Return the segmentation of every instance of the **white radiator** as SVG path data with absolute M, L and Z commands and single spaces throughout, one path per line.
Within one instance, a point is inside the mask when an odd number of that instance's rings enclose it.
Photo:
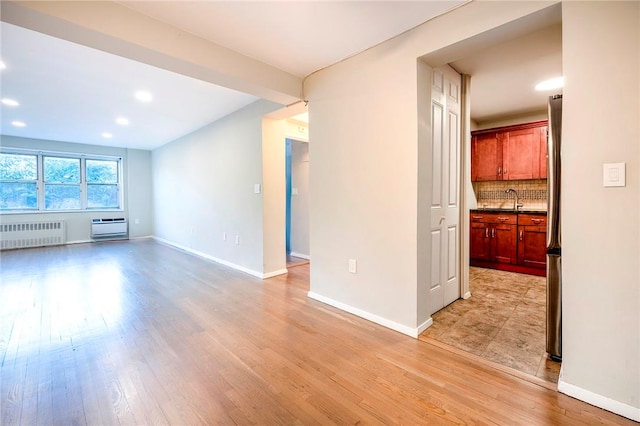
M 56 245 L 60 245 L 66 243 L 65 220 L 54 220 L 56 221 L 3 224 L 0 224 L 0 250 Z
M 91 219 L 91 238 L 95 240 L 116 239 L 127 238 L 128 233 L 127 222 L 125 218 L 105 218 L 99 219 Z

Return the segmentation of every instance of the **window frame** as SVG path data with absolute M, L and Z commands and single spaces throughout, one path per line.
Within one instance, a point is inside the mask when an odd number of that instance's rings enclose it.
M 0 182 L 5 183 L 28 184 L 36 184 L 36 208 L 9 209 L 0 209 L 0 212 L 8 212 L 19 211 L 32 213 L 40 210 L 40 206 L 39 203 L 40 199 L 39 192 L 39 181 L 41 176 L 41 172 L 40 165 L 37 154 L 32 152 L 27 152 L 7 151 L 0 149 L 0 153 L 9 155 L 28 156 L 32 156 L 36 158 L 36 180 L 14 179 L 1 179 L 0 177 Z
M 31 155 L 36 157 L 37 177 L 36 184 L 37 208 L 33 209 L 0 209 L 0 215 L 7 214 L 32 214 L 94 212 L 105 211 L 124 211 L 124 198 L 123 181 L 124 177 L 123 168 L 123 158 L 119 156 L 97 155 L 92 154 L 34 150 L 4 147 L 0 147 L 0 153 L 4 154 L 23 155 Z M 45 209 L 45 186 L 47 183 L 44 176 L 44 157 L 66 158 L 80 161 L 80 208 L 76 209 Z M 88 207 L 88 184 L 86 176 L 86 160 L 113 161 L 117 162 L 117 184 L 110 184 L 116 186 L 118 207 Z M 2 182 L 17 183 L 22 183 L 23 181 L 2 179 Z M 49 184 L 57 185 L 62 183 L 49 182 Z M 77 182 L 69 185 L 77 186 Z M 33 181 L 29 181 L 26 183 L 33 183 Z

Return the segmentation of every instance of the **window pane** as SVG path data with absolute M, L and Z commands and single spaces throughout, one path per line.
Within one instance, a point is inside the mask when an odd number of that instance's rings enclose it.
M 18 183 L 4 182 L 0 184 L 0 210 L 12 210 L 35 209 L 37 208 L 37 196 L 36 183 Z
M 45 187 L 45 209 L 50 210 L 59 210 L 80 209 L 81 205 L 80 200 L 80 185 L 65 185 L 47 184 Z
M 0 153 L 0 180 L 37 180 L 37 157 L 33 155 L 12 154 Z
M 118 162 L 109 160 L 92 160 L 86 159 L 86 178 L 88 183 L 105 183 L 114 184 L 118 183 Z
M 119 208 L 117 185 L 87 185 L 87 208 Z
M 72 158 L 44 157 L 44 176 L 45 182 L 66 183 L 80 183 L 80 160 Z

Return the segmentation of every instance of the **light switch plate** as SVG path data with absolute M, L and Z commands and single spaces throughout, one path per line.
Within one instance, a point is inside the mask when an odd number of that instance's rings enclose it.
M 292 195 L 298 195 L 298 188 L 294 188 L 296 187 L 292 188 Z
M 254 184 L 254 193 L 256 194 L 260 194 L 261 192 L 261 184 Z
M 622 187 L 626 186 L 626 165 L 623 161 L 623 163 L 605 163 L 603 166 L 603 187 Z

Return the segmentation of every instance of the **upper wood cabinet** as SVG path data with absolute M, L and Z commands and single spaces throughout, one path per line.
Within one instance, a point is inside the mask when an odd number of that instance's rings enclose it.
M 547 150 L 547 120 L 519 125 L 476 131 L 472 132 L 471 161 L 471 181 L 515 180 L 547 178 L 546 154 Z

